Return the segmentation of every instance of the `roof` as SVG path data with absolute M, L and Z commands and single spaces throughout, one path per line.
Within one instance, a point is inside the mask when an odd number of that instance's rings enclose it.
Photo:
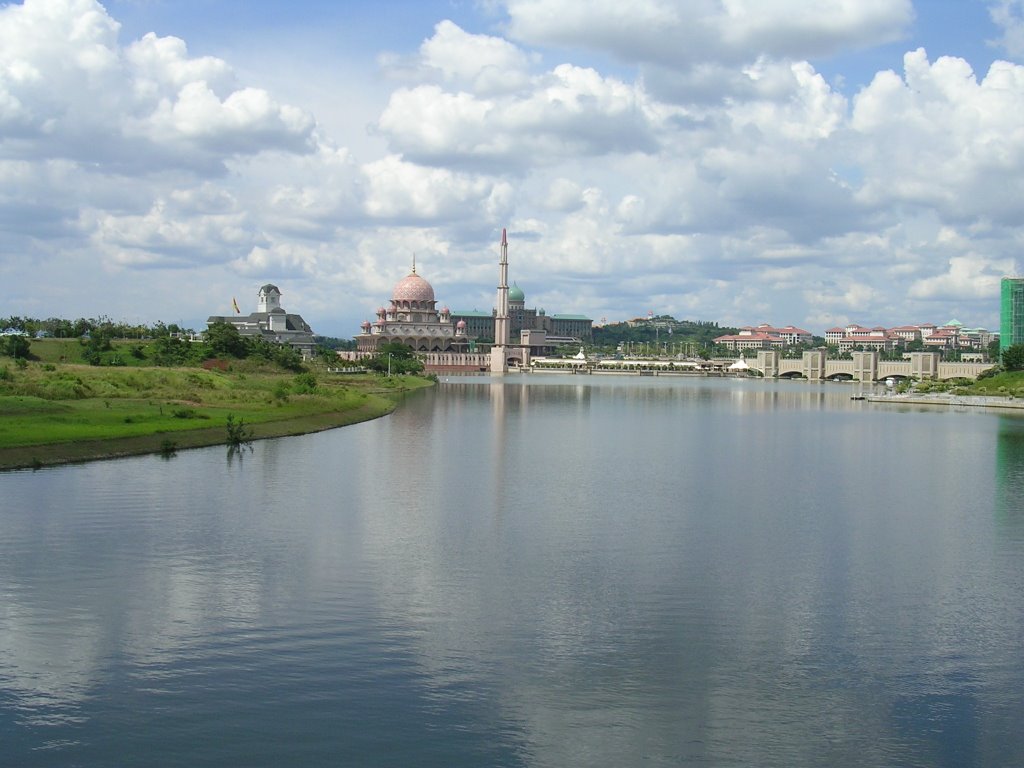
M 493 318 L 494 316 L 493 312 L 485 312 L 476 310 L 468 311 L 460 311 L 456 310 L 451 312 L 452 317 L 468 317 Z
M 565 314 L 555 314 L 550 316 L 550 317 L 554 319 L 567 320 L 576 320 L 589 321 L 592 319 L 583 315 Z
M 278 287 L 269 283 L 264 285 L 260 289 L 260 293 L 269 293 L 272 291 L 277 292 L 279 295 L 281 292 Z
M 714 340 L 716 343 L 723 340 L 732 341 L 772 341 L 779 342 L 782 340 L 776 335 L 760 332 L 753 332 L 748 334 L 739 334 L 723 335 L 715 338 Z
M 431 284 L 414 271 L 397 283 L 393 291 L 392 301 L 413 301 L 427 303 L 436 301 Z
M 207 320 L 208 325 L 213 323 L 220 322 L 238 326 L 244 325 L 257 326 L 261 321 L 265 323 L 271 315 L 277 316 L 285 314 L 285 330 L 290 331 L 312 333 L 312 329 L 300 315 L 278 311 L 271 312 L 253 312 L 246 316 L 237 315 L 233 316 L 210 316 Z

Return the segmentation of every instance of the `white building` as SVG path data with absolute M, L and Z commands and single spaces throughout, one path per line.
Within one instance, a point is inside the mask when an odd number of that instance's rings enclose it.
M 283 344 L 293 347 L 305 357 L 312 356 L 316 346 L 312 329 L 300 315 L 287 313 L 282 307 L 280 302 L 281 292 L 275 285 L 267 283 L 259 289 L 257 311 L 245 316 L 210 316 L 207 321 L 208 326 L 218 323 L 225 323 L 235 326 L 241 335 L 247 337 L 259 337 L 271 343 Z

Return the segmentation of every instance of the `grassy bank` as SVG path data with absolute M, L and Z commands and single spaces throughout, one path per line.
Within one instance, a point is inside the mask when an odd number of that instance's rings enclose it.
M 427 379 L 411 377 L 384 378 L 364 375 L 301 374 L 274 372 L 237 362 L 227 371 L 192 368 L 111 368 L 39 361 L 19 366 L 0 358 L 0 470 L 226 443 L 228 416 L 251 427 L 253 439 L 311 432 L 367 420 L 391 412 L 402 393 L 431 384 Z

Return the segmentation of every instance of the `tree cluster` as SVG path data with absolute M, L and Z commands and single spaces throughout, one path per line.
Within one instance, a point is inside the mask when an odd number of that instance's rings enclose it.
M 417 374 L 423 371 L 423 364 L 415 355 L 411 347 L 397 342 L 392 342 L 381 345 L 376 355 L 363 361 L 367 368 L 382 373 L 403 374 Z
M 304 370 L 301 354 L 288 345 L 271 343 L 260 337 L 243 337 L 235 326 L 229 323 L 219 322 L 210 325 L 205 334 L 205 346 L 212 357 L 228 357 L 238 359 L 253 359 L 276 364 L 288 370 L 299 371 Z
M 693 342 L 700 346 L 711 345 L 716 337 L 725 334 L 738 333 L 738 328 L 722 328 L 710 321 L 678 321 L 669 316 L 661 316 L 649 322 L 640 322 L 633 325 L 624 322 L 593 327 L 593 345 L 598 346 L 609 346 L 614 347 L 623 342 Z
M 174 324 L 167 325 L 161 322 L 150 325 L 113 320 L 105 315 L 95 318 L 79 318 L 75 320 L 54 317 L 43 319 L 16 316 L 0 317 L 0 330 L 16 330 L 32 336 L 49 336 L 61 338 L 78 338 L 101 331 L 110 339 L 127 338 L 157 338 L 171 334 L 190 332 Z
M 30 356 L 30 344 L 29 340 L 26 336 L 15 334 L 0 337 L 0 354 L 2 354 L 16 359 L 27 360 Z
M 1002 351 L 1001 358 L 1002 367 L 1006 371 L 1019 371 L 1024 370 L 1024 344 L 1014 344 Z

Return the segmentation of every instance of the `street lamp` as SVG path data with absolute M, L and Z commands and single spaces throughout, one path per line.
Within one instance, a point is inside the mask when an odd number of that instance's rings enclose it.
M 390 351 L 388 354 L 388 367 L 387 376 L 390 377 L 391 375 L 391 368 L 392 354 Z

